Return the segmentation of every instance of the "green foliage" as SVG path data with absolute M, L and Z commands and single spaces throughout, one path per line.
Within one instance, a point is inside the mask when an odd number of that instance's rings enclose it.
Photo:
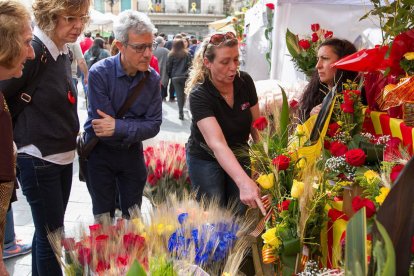
M 375 263 L 375 275 L 383 276 L 392 275 L 396 275 L 396 260 L 395 251 L 391 240 L 386 230 L 382 224 L 377 220 L 375 220 L 376 225 L 379 232 L 381 236 L 382 242 L 380 239 L 376 239 L 374 243 L 373 252 L 373 259 Z
M 147 275 L 145 271 L 141 265 L 137 260 L 134 260 L 134 262 L 131 266 L 129 270 L 126 275 L 127 276 L 147 276 Z
M 282 98 L 283 98 L 281 114 L 279 124 L 280 122 L 280 129 L 279 129 L 283 147 L 287 147 L 288 145 L 288 134 L 289 114 L 289 109 L 288 102 L 285 90 L 279 85 L 280 88 L 282 93 Z
M 347 225 L 346 231 L 345 260 L 345 276 L 358 275 L 367 275 L 367 270 L 366 241 L 366 212 L 364 207 L 357 212 L 350 220 Z
M 365 19 L 371 16 L 377 16 L 380 18 L 381 30 L 382 28 L 384 42 L 390 41 L 397 35 L 401 33 L 410 29 L 414 28 L 414 0 L 398 0 L 388 3 L 390 1 L 385 1 L 387 4 L 383 6 L 384 0 L 371 0 L 371 2 L 375 7 L 359 19 L 361 20 Z

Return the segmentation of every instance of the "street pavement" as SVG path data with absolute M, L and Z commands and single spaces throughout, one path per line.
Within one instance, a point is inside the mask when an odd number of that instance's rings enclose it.
M 70 235 L 75 233 L 80 224 L 88 225 L 93 224 L 92 205 L 90 196 L 84 182 L 80 182 L 78 178 L 78 163 L 75 159 L 73 171 L 73 180 L 71 194 L 65 216 L 65 232 Z M 144 142 L 144 149 L 146 145 L 154 145 L 161 141 L 170 141 L 182 143 L 186 142 L 189 136 L 190 130 L 190 115 L 188 111 L 185 111 L 185 120 L 183 121 L 178 119 L 178 108 L 176 102 L 163 102 L 163 120 L 160 133 L 155 137 Z M 18 200 L 12 204 L 14 213 L 14 221 L 16 237 L 22 243 L 31 243 L 34 229 L 30 208 L 20 189 L 17 190 Z M 31 275 L 31 254 L 12 258 L 5 261 L 6 267 L 10 275 L 22 276 Z M 87 117 L 84 96 L 82 90 L 79 96 L 78 109 L 79 118 L 82 126 Z M 147 215 L 151 207 L 148 199 L 144 198 L 142 208 L 143 215 Z

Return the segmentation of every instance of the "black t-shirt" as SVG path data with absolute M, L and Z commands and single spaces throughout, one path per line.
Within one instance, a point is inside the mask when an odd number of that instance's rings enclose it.
M 187 146 L 190 154 L 195 157 L 205 160 L 214 160 L 213 152 L 208 147 L 197 125 L 197 122 L 208 117 L 215 117 L 223 133 L 229 147 L 233 150 L 237 150 L 247 146 L 247 143 L 251 129 L 252 119 L 250 108 L 258 103 L 258 99 L 253 80 L 246 72 L 240 72 L 240 76 L 237 75 L 233 83 L 234 89 L 234 102 L 233 109 L 229 106 L 208 78 L 203 84 L 194 87 L 189 97 L 190 109 L 193 117 L 191 127 L 191 134 Z

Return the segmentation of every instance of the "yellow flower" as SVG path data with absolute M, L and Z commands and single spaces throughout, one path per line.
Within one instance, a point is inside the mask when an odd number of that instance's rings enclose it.
M 343 124 L 343 122 L 341 121 L 337 121 L 337 124 L 340 126 L 344 125 Z
M 267 244 L 273 247 L 274 248 L 278 248 L 281 244 L 282 243 L 280 239 L 276 236 L 277 229 L 276 227 L 274 228 L 269 229 L 261 236 L 265 244 Z
M 297 168 L 299 169 L 301 169 L 305 168 L 306 164 L 306 162 L 305 158 L 301 158 L 297 163 Z
M 404 54 L 405 59 L 410 60 L 414 60 L 414 52 L 408 52 Z
M 244 7 L 240 10 L 244 13 L 246 13 L 248 9 L 247 7 Z
M 340 184 L 342 186 L 352 186 L 353 182 L 349 181 L 339 181 L 338 184 Z
M 162 235 L 164 232 L 165 228 L 164 224 L 161 223 L 157 225 L 157 229 L 156 230 L 158 235 Z
M 131 220 L 133 221 L 132 222 L 134 226 L 135 226 L 138 231 L 138 232 L 142 232 L 143 231 L 145 227 L 141 220 L 142 219 L 136 218 L 135 218 Z
M 378 180 L 380 179 L 378 174 L 374 171 L 373 170 L 369 170 L 364 173 L 364 176 L 367 180 L 368 184 L 372 185 L 372 183 L 373 185 L 378 178 Z
M 304 183 L 296 180 L 297 179 L 294 179 L 291 191 L 291 196 L 294 198 L 299 198 L 302 194 L 304 190 Z
M 305 133 L 304 129 L 302 125 L 298 124 L 296 130 L 296 134 L 297 136 L 301 136 L 305 134 Z
M 165 229 L 167 233 L 172 233 L 174 230 L 175 229 L 173 225 L 169 224 L 167 224 Z
M 382 205 L 382 204 L 390 191 L 390 188 L 384 187 L 383 186 L 380 190 L 380 195 L 376 196 L 375 199 L 375 200 L 378 204 Z
M 256 180 L 263 189 L 269 189 L 273 187 L 274 185 L 274 175 L 275 174 L 271 173 L 266 175 L 267 174 L 260 175 L 258 179 Z

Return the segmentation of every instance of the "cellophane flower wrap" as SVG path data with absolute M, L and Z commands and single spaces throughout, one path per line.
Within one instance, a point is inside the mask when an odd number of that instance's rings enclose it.
M 327 39 L 331 38 L 333 36 L 333 32 L 328 30 L 321 29 L 319 23 L 311 24 L 310 28 L 312 32 L 310 35 L 301 36 L 293 34 L 289 29 L 287 29 L 286 36 L 286 45 L 294 63 L 296 70 L 304 73 L 305 75 L 310 76 L 315 72 L 315 68 L 317 61 L 317 54 L 319 45 Z
M 184 192 L 188 192 L 190 188 L 190 180 L 188 175 L 188 171 L 186 163 L 185 149 L 184 145 L 176 143 L 162 141 L 154 146 L 148 146 L 144 151 L 145 163 L 148 171 L 147 180 L 144 192 L 146 195 L 156 203 L 164 201 L 168 194 L 173 193 L 181 196 Z

